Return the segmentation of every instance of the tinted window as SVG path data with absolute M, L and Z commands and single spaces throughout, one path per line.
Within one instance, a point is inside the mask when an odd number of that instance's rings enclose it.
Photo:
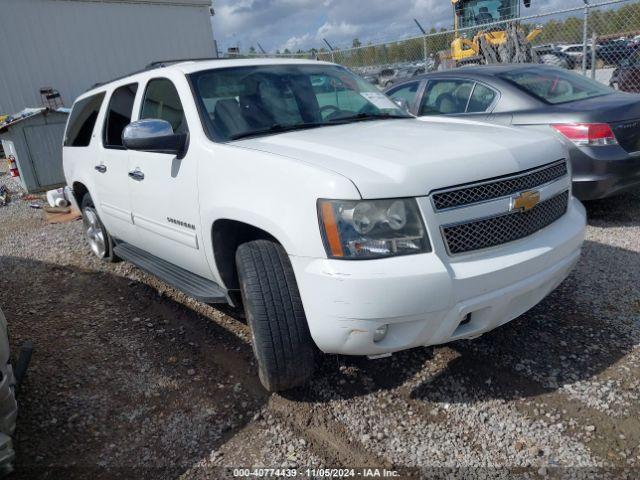
M 478 113 L 487 111 L 492 104 L 496 96 L 495 91 L 483 85 L 476 83 L 466 112 L 469 113 Z
M 561 69 L 533 67 L 535 68 L 519 69 L 498 74 L 502 78 L 511 82 L 523 90 L 548 103 L 555 104 L 565 103 L 603 95 L 613 92 L 610 88 L 602 84 L 578 74 Z
M 420 106 L 419 115 L 458 114 L 465 113 L 473 88 L 474 82 L 459 80 L 431 80 L 428 84 Z
M 393 102 L 375 87 L 342 67 L 310 64 L 306 65 L 271 65 L 216 69 L 192 74 L 191 79 L 206 128 L 216 140 L 232 140 L 251 135 L 264 135 L 281 132 L 288 129 L 312 128 L 343 123 L 363 121 L 370 119 L 410 118 L 408 114 L 399 109 Z
M 138 86 L 137 84 L 132 84 L 117 88 L 111 97 L 108 110 L 106 116 L 104 132 L 104 146 L 110 148 L 122 148 L 122 133 L 124 129 L 131 121 L 133 105 Z
M 103 92 L 83 99 L 75 103 L 72 109 L 65 134 L 64 145 L 74 147 L 87 147 L 90 143 L 92 134 L 105 93 Z
M 419 82 L 411 82 L 413 83 L 406 84 L 399 87 L 391 90 L 388 92 L 388 96 L 395 100 L 405 100 L 408 104 L 412 104 L 415 99 L 416 94 L 419 86 Z
M 143 102 L 140 119 L 151 118 L 164 120 L 170 123 L 175 133 L 186 133 L 188 129 L 182 105 L 177 90 L 171 81 L 167 79 L 154 79 L 148 83 Z

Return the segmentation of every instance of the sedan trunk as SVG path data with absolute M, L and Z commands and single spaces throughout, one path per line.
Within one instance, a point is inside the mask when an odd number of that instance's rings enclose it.
M 584 100 L 580 100 L 546 107 L 542 109 L 515 114 L 513 121 L 514 125 L 527 125 L 563 123 L 609 123 L 620 145 L 628 152 L 640 151 L 640 96 L 621 92 L 616 92 L 610 94 L 599 96 Z

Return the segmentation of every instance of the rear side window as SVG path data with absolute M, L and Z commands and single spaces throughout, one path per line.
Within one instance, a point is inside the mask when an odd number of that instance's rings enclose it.
M 479 113 L 487 111 L 492 104 L 496 96 L 496 92 L 482 84 L 476 83 L 472 93 L 466 113 Z
M 124 129 L 131 121 L 133 106 L 138 86 L 137 84 L 131 84 L 117 88 L 113 93 L 110 100 L 105 120 L 104 133 L 104 146 L 107 148 L 123 148 L 122 139 L 122 133 Z
M 159 119 L 164 120 L 170 123 L 173 129 L 174 133 L 187 133 L 188 129 L 182 105 L 177 91 L 173 83 L 167 79 L 162 78 L 160 79 L 154 79 L 149 82 L 146 89 L 140 119 Z
M 64 145 L 68 147 L 84 147 L 89 146 L 99 111 L 105 96 L 104 92 L 85 98 L 75 103 L 71 112 L 65 135 Z

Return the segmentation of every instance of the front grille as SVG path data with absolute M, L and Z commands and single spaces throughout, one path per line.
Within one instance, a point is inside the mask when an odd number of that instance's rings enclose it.
M 526 212 L 515 212 L 465 223 L 441 227 L 444 240 L 450 254 L 458 254 L 496 246 L 526 237 L 549 225 L 561 217 L 567 210 L 570 192 L 566 191 L 542 202 L 532 209 Z
M 538 187 L 555 180 L 567 174 L 567 162 L 563 160 L 533 171 L 525 172 L 511 176 L 486 182 L 463 186 L 433 194 L 433 202 L 436 210 L 441 210 L 473 204 L 506 196 L 529 189 Z

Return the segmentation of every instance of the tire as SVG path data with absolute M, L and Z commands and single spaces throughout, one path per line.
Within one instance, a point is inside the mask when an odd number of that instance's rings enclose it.
M 240 245 L 236 252 L 236 262 L 241 292 L 247 320 L 251 330 L 253 350 L 258 364 L 260 381 L 269 392 L 287 390 L 304 384 L 312 377 L 315 367 L 316 347 L 311 337 L 292 266 L 284 249 L 279 244 L 266 240 L 257 240 Z
M 81 210 L 86 239 L 94 255 L 102 261 L 112 263 L 121 260 L 113 252 L 114 243 L 112 238 L 101 221 L 96 210 L 92 199 L 89 193 L 85 193 L 81 203 Z
M 569 64 L 567 60 L 552 54 L 545 54 L 540 57 L 540 63 L 554 66 L 565 69 L 569 69 Z

